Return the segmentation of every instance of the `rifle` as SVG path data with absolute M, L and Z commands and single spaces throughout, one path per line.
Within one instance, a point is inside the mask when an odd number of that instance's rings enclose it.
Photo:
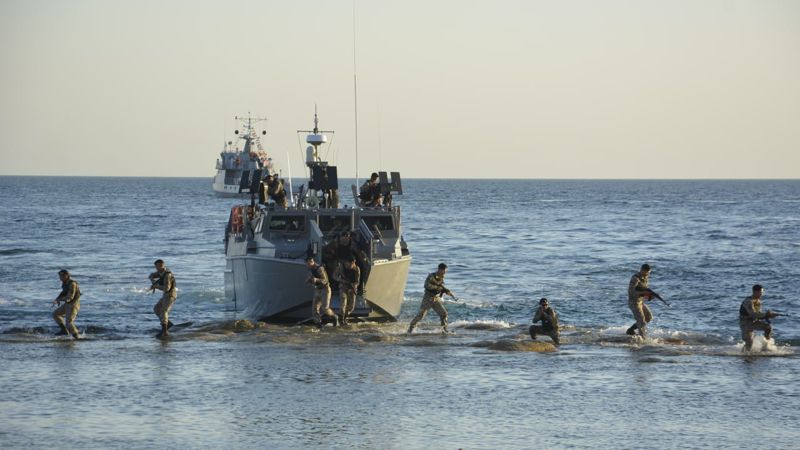
M 652 290 L 648 288 L 645 292 L 649 293 L 652 297 L 654 297 L 658 299 L 669 307 L 671 307 L 671 304 L 669 303 L 660 296 L 659 294 Z

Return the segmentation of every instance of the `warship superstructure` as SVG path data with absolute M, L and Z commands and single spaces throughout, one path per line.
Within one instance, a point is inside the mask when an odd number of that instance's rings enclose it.
M 250 318 L 272 322 L 301 323 L 310 320 L 313 289 L 307 282 L 308 270 L 304 259 L 312 255 L 318 263 L 331 267 L 330 261 L 323 261 L 324 249 L 344 231 L 349 231 L 365 256 L 366 271 L 362 269 L 362 277 L 367 277 L 350 318 L 373 321 L 395 321 L 401 307 L 411 259 L 407 245 L 403 238 L 400 206 L 391 205 L 391 194 L 403 194 L 399 173 L 392 171 L 390 180 L 385 172 L 380 172 L 380 189 L 387 202 L 379 206 L 362 207 L 354 184 L 345 195 L 340 195 L 337 168 L 320 159 L 319 146 L 325 144 L 332 131 L 320 131 L 315 113 L 313 130 L 297 131 L 307 136 L 306 164 L 309 170 L 308 186 L 302 186 L 295 195 L 290 194 L 286 208 L 266 198 L 260 172 L 256 171 L 251 177 L 249 186 L 242 190 L 251 195 L 251 203 L 233 206 L 225 232 L 226 266 L 224 276 L 226 299 L 235 302 L 237 308 Z M 331 308 L 340 314 L 340 300 L 333 273 L 329 273 L 332 283 Z
M 254 118 L 248 115 L 248 117 L 235 116 L 235 120 L 241 123 L 241 130 L 237 129 L 235 131 L 237 138 L 236 142 L 232 141 L 225 142 L 224 147 L 216 163 L 217 172 L 213 179 L 212 187 L 217 196 L 230 197 L 240 197 L 248 194 L 243 192 L 244 184 L 249 183 L 254 172 L 258 170 L 265 176 L 271 171 L 272 165 L 271 159 L 264 150 L 260 140 L 261 135 L 265 135 L 266 131 L 262 130 L 260 135 L 256 131 L 254 124 L 266 121 L 266 118 Z M 244 146 L 239 147 L 239 140 L 244 141 Z

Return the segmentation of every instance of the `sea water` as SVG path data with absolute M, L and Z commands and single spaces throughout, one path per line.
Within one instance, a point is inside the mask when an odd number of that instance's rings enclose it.
M 234 200 L 214 197 L 210 179 L 0 177 L 0 448 L 615 448 L 796 448 L 800 434 L 800 365 L 796 350 L 800 344 L 800 181 L 404 180 L 404 195 L 396 197 L 413 260 L 399 322 L 334 328 L 288 327 L 248 321 L 223 294 L 223 231 Z M 765 285 L 764 307 L 795 314 L 794 318 L 775 318 L 774 341 L 757 338 L 754 352 L 743 353 L 737 319 L 739 305 L 754 283 Z M 194 322 L 165 342 L 152 337 L 158 330 L 147 278 L 157 257 L 163 259 L 176 276 L 179 294 L 171 316 L 174 322 Z M 626 302 L 627 281 L 644 261 L 652 265 L 651 284 L 672 306 L 650 302 L 655 318 L 645 341 L 623 334 L 633 321 Z M 420 305 L 424 278 L 441 261 L 450 266 L 445 283 L 459 298 L 445 301 L 454 334 L 442 335 L 433 311 L 411 336 L 404 332 Z M 69 268 L 83 291 L 77 323 L 84 341 L 55 337 L 50 304 L 60 291 L 57 270 Z M 556 350 L 545 336 L 531 342 L 526 329 L 540 297 L 548 297 L 563 323 L 562 346 Z

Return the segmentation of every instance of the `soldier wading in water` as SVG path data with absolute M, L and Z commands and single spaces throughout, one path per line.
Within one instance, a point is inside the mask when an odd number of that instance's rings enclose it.
M 176 286 L 174 277 L 171 271 L 165 267 L 163 260 L 159 259 L 153 263 L 157 271 L 150 274 L 149 278 L 152 284 L 151 291 L 160 290 L 163 292 L 162 297 L 154 306 L 153 311 L 160 320 L 161 331 L 156 337 L 165 337 L 169 336 L 168 329 L 173 325 L 169 318 L 169 313 L 177 297 Z
M 80 309 L 80 299 L 81 293 L 77 282 L 73 280 L 67 270 L 63 269 L 58 272 L 59 277 L 62 282 L 62 290 L 59 296 L 53 302 L 54 305 L 59 305 L 62 301 L 64 304 L 57 307 L 53 314 L 53 318 L 59 326 L 61 330 L 56 335 L 72 335 L 74 339 L 79 339 L 79 334 L 77 329 L 73 323 Z
M 413 318 L 408 329 L 408 333 L 412 333 L 417 323 L 424 318 L 431 307 L 439 316 L 443 331 L 448 333 L 447 324 L 447 312 L 442 303 L 441 298 L 442 294 L 446 294 L 454 298 L 454 294 L 444 286 L 444 277 L 447 270 L 447 265 L 443 263 L 439 263 L 437 271 L 429 274 L 426 279 L 424 285 L 425 293 L 421 304 L 419 313 Z
M 764 331 L 764 338 L 768 340 L 771 338 L 772 328 L 769 320 L 779 315 L 771 310 L 764 312 L 761 311 L 761 298 L 765 289 L 760 285 L 757 284 L 752 287 L 752 295 L 745 298 L 740 307 L 739 314 L 739 322 L 744 344 L 743 351 L 750 351 L 753 343 L 754 331 L 759 330 Z

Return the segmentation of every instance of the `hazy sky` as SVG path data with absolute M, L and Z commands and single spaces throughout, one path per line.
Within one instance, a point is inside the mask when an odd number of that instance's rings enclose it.
M 356 58 L 358 81 L 358 142 L 360 178 L 377 168 L 400 171 L 406 177 L 501 178 L 800 178 L 800 1 L 658 1 L 356 0 Z M 305 145 L 299 145 L 296 130 L 310 128 L 317 103 L 323 128 L 336 130 L 328 158 L 339 165 L 340 176 L 354 177 L 353 8 L 352 0 L 218 1 L 114 1 L 0 0 L 0 175 L 211 176 L 224 140 L 233 138 L 234 115 L 267 116 L 265 146 L 286 175 L 288 154 L 294 176 L 301 175 Z

